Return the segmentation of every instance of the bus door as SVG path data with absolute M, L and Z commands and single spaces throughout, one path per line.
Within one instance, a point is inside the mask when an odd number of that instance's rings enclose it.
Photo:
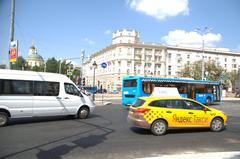
M 195 95 L 196 94 L 195 89 L 195 85 L 193 84 L 188 84 L 188 90 L 187 95 L 188 93 L 188 98 L 195 99 L 196 98 Z
M 214 100 L 216 101 L 220 101 L 220 86 L 213 86 Z

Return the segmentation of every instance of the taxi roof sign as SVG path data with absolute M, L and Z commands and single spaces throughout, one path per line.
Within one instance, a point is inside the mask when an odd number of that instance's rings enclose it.
M 165 97 L 170 96 L 181 97 L 179 93 L 177 88 L 175 87 L 154 87 L 154 89 L 151 95 L 153 97 Z

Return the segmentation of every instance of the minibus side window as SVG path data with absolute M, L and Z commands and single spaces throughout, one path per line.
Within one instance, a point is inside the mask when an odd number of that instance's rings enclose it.
M 59 94 L 59 84 L 60 86 L 59 82 L 52 82 L 38 81 L 34 81 L 34 95 L 37 96 L 58 96 Z
M 80 96 L 81 95 L 78 89 L 72 84 L 68 83 L 64 83 L 65 92 L 68 94 L 73 95 Z
M 16 80 L 7 80 L 4 79 L 0 80 L 0 95 L 32 95 L 33 93 L 32 89 L 33 87 L 32 88 L 33 84 L 32 81 Z

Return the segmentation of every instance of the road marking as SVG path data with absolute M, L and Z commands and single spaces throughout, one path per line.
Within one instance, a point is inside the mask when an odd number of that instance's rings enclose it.
M 191 159 L 195 158 L 208 159 L 235 159 L 240 158 L 240 151 L 233 151 L 231 152 L 215 152 L 199 153 L 193 153 L 195 152 L 187 153 L 178 154 L 168 155 L 160 155 L 157 157 L 153 157 L 137 158 L 140 159 Z

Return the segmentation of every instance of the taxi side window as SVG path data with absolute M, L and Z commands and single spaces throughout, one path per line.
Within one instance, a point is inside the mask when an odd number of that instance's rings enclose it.
M 149 105 L 149 106 L 158 107 L 166 107 L 166 101 L 164 100 L 155 100 L 157 101 L 152 101 Z
M 183 101 L 181 100 L 168 100 L 167 103 L 166 107 L 168 108 L 172 108 L 181 109 L 183 108 Z
M 199 104 L 191 101 L 187 101 L 187 100 L 183 103 L 186 103 L 184 105 L 184 109 L 188 109 L 199 110 L 203 110 L 203 106 L 202 106 Z
M 182 100 L 171 100 L 167 101 L 167 107 L 166 105 L 167 108 L 182 109 L 186 109 L 185 106 L 185 102 Z

